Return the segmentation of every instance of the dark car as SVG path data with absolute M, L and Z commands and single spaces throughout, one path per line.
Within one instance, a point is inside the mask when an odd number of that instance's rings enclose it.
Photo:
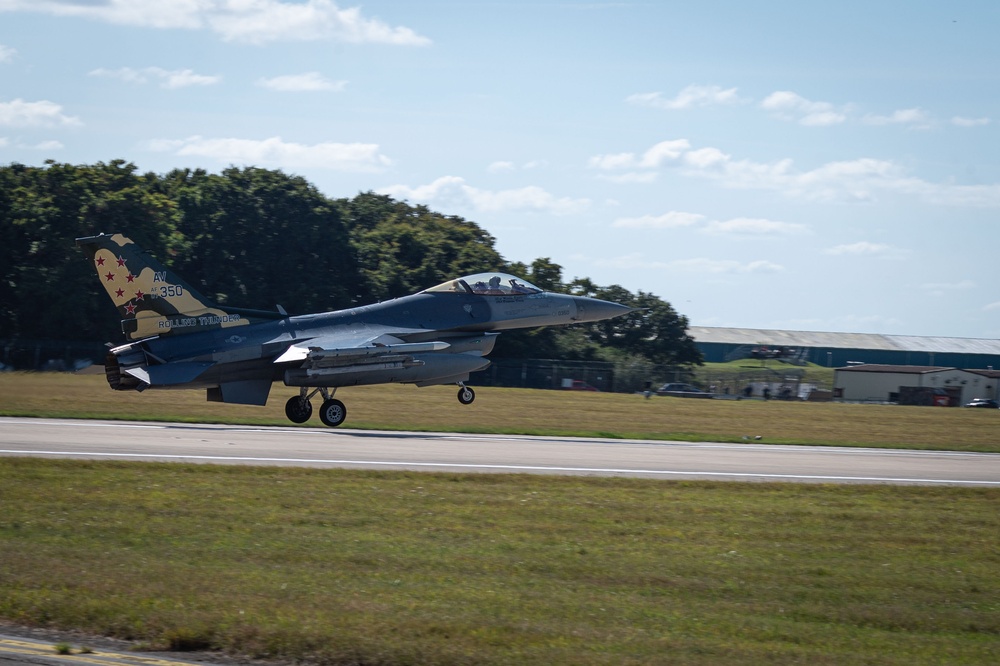
M 563 388 L 569 390 L 599 392 L 599 389 L 581 380 L 572 380 L 570 383 L 564 383 Z
M 995 400 L 983 398 L 975 398 L 963 406 L 967 407 L 994 408 L 992 409 L 1000 408 L 1000 404 Z
M 684 383 L 666 383 L 655 392 L 658 395 L 683 397 L 706 398 L 711 398 L 715 394 L 703 390 L 693 385 Z

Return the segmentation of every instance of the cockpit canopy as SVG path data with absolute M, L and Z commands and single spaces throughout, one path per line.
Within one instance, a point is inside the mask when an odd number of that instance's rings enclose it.
M 493 272 L 485 272 L 451 280 L 431 288 L 424 290 L 424 293 L 470 293 L 478 295 L 519 295 L 540 293 L 544 291 L 519 278 L 509 274 Z

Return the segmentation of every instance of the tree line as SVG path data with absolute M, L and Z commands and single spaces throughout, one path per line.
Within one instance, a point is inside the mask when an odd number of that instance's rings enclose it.
M 602 287 L 583 277 L 564 282 L 561 267 L 549 258 L 537 258 L 529 264 L 504 259 L 495 248 L 495 238 L 472 221 L 367 191 L 352 198 L 330 199 L 301 177 L 256 167 L 228 168 L 215 175 L 200 169 L 177 169 L 165 174 L 140 173 L 133 163 L 118 160 L 90 165 L 74 165 L 48 161 L 42 168 L 15 164 L 0 167 L 0 339 L 59 339 L 121 342 L 123 338 L 115 312 L 74 241 L 78 237 L 118 231 L 133 239 L 211 299 L 230 306 L 266 309 L 281 305 L 291 314 L 331 311 L 411 294 L 459 275 L 495 270 L 517 274 L 546 289 L 616 301 L 642 309 L 615 319 L 591 324 L 504 333 L 492 357 L 611 361 L 622 364 L 646 363 L 687 367 L 701 363 L 701 356 L 687 332 L 688 321 L 667 302 L 648 292 L 632 293 L 617 285 Z

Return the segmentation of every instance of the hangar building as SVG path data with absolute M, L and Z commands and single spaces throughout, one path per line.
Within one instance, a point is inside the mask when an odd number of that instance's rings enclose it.
M 688 333 L 692 336 L 707 362 L 725 362 L 743 358 L 778 358 L 794 364 L 808 362 L 827 367 L 838 367 L 861 364 L 1000 369 L 1000 340 L 965 338 L 910 336 L 852 333 L 796 331 L 766 329 L 709 327 L 689 326 Z

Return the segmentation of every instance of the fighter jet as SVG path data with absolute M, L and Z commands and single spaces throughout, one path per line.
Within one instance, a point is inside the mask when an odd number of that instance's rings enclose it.
M 472 404 L 476 393 L 465 384 L 471 373 L 486 368 L 499 331 L 597 321 L 628 313 L 633 309 L 614 302 L 544 291 L 513 275 L 491 272 L 456 278 L 406 297 L 332 312 L 291 316 L 278 305 L 275 311 L 245 310 L 213 303 L 128 238 L 118 233 L 77 239 L 122 318 L 122 329 L 128 343 L 110 348 L 105 359 L 106 378 L 114 391 L 205 388 L 208 401 L 265 406 L 274 381 L 300 390 L 285 403 L 285 413 L 292 422 L 305 423 L 313 413 L 311 399 L 318 393 L 324 398 L 318 416 L 327 427 L 341 425 L 348 414 L 344 403 L 333 397 L 338 387 L 392 383 L 414 384 L 418 386 L 457 384 L 460 403 Z

